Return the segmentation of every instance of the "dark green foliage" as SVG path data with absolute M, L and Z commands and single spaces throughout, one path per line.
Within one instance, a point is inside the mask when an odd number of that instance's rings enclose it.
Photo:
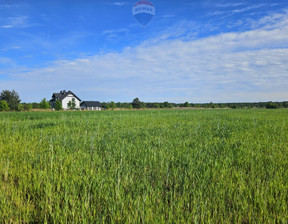
M 108 109 L 112 109 L 113 110 L 118 107 L 118 108 L 122 108 L 120 107 L 124 108 L 121 106 L 121 103 L 117 103 L 117 104 L 113 101 L 106 103 L 102 103 L 103 108 Z
M 190 104 L 187 102 L 185 102 L 184 105 L 184 107 L 190 107 Z
M 40 109 L 40 103 L 34 102 L 32 103 L 31 104 L 33 109 Z
M 29 111 L 33 108 L 32 104 L 30 103 L 23 103 L 24 110 Z
M 209 107 L 214 109 L 215 107 L 216 109 L 216 104 L 215 104 L 212 102 L 210 102 L 209 105 Z
M 62 104 L 60 100 L 56 100 L 54 107 L 54 109 L 58 111 L 63 109 L 62 106 Z
M 41 102 L 40 101 L 40 105 L 39 105 L 41 109 L 47 109 L 51 108 L 51 107 L 49 103 L 46 99 L 47 98 L 43 98 Z
M 14 90 L 10 91 L 8 90 L 4 90 L 1 92 L 0 99 L 0 100 L 4 100 L 6 101 L 8 105 L 11 110 L 17 110 L 18 108 L 18 106 L 21 100 L 20 101 L 19 94 Z
M 278 105 L 277 104 L 270 101 L 271 102 L 269 102 L 264 106 L 268 109 L 277 109 L 278 107 Z
M 115 103 L 116 102 L 111 101 L 109 104 L 109 108 L 111 108 L 113 110 L 117 107 Z
M 17 111 L 24 111 L 24 106 L 21 102 L 18 106 Z
M 0 111 L 8 111 L 10 109 L 7 102 L 4 100 L 0 100 Z
M 141 102 L 140 104 L 140 108 L 166 108 L 181 107 L 185 107 L 206 108 L 230 108 L 234 109 L 239 108 L 288 108 L 288 103 L 287 101 L 283 102 L 269 102 L 247 103 L 212 103 L 214 102 L 206 103 L 191 103 L 191 104 L 187 102 L 178 104 L 176 103 L 170 103 L 166 101 L 162 103 L 152 102 Z M 124 103 L 118 102 L 116 105 L 117 108 L 123 108 L 128 109 L 133 104 L 131 103 Z M 103 102 L 102 104 L 104 108 L 109 109 L 111 108 L 111 104 Z M 139 107 L 139 101 L 136 105 Z
M 132 103 L 132 107 L 135 109 L 140 109 L 143 103 L 138 99 L 140 98 L 135 98 Z
M 166 101 L 163 103 L 164 108 L 172 108 L 173 107 L 172 104 Z

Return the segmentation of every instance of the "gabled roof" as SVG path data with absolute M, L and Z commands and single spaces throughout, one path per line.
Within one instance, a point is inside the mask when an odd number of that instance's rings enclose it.
M 65 90 L 61 91 L 59 92 L 61 93 L 53 93 L 52 98 L 52 99 L 55 98 L 56 100 L 59 99 L 61 101 L 70 94 L 72 95 L 80 101 L 82 100 L 78 97 L 71 91 L 70 90 L 66 92 Z
M 101 103 L 98 101 L 83 101 L 81 104 L 81 106 L 84 105 L 87 107 L 102 107 Z

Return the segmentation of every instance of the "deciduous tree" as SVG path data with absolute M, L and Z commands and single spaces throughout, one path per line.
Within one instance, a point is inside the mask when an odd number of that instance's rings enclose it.
M 136 109 L 140 109 L 141 107 L 142 102 L 138 99 L 140 98 L 135 98 L 132 103 L 132 107 Z
M 60 100 L 56 100 L 54 107 L 54 109 L 58 111 L 63 109 L 62 106 L 62 104 Z
M 21 102 L 21 104 L 19 104 L 17 110 L 20 111 L 24 111 L 24 106 Z
M 47 98 L 43 98 L 41 102 L 40 103 L 40 108 L 43 109 L 49 109 L 50 108 L 50 104 L 49 103 L 46 99 Z
M 68 107 L 68 109 L 72 110 L 76 109 L 76 105 L 75 98 L 71 98 L 73 99 L 69 101 L 67 105 Z
M 110 107 L 113 111 L 117 106 L 114 101 L 111 101 L 109 104 Z
M 190 107 L 189 103 L 187 102 L 185 102 L 184 105 L 184 107 Z
M 11 110 L 17 110 L 18 108 L 18 106 L 21 100 L 20 101 L 19 94 L 14 90 L 10 91 L 8 90 L 4 90 L 1 92 L 0 99 L 0 100 L 4 100 L 6 101 L 8 105 Z
M 29 111 L 33 108 L 32 104 L 30 103 L 24 103 L 23 106 L 24 106 L 24 110 Z
M 8 111 L 10 109 L 7 102 L 4 100 L 0 100 L 0 111 Z

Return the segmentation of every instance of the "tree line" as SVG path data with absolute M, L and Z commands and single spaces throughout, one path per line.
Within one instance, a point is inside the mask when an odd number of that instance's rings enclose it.
M 234 109 L 241 108 L 264 108 L 271 109 L 284 108 L 288 108 L 288 101 L 278 102 L 271 102 L 239 103 L 212 103 L 214 102 L 206 103 L 191 103 L 187 102 L 183 103 L 171 103 L 167 101 L 163 102 L 143 102 L 138 99 L 140 98 L 136 98 L 131 102 L 116 102 L 112 101 L 110 102 L 101 102 L 103 109 L 112 109 L 112 110 L 117 108 L 122 109 L 139 109 L 150 108 L 154 109 L 177 108 L 230 108 Z M 26 103 L 21 103 L 19 95 L 15 90 L 3 90 L 0 95 L 0 111 L 28 111 L 32 109 L 51 109 L 50 102 L 43 98 L 40 102 Z M 58 100 L 54 106 L 54 109 L 61 110 L 62 108 L 61 102 Z M 71 102 L 69 108 L 71 107 L 71 109 L 75 108 L 75 103 Z
M 10 91 L 11 90 L 3 90 L 0 95 L 0 111 L 29 111 L 32 109 L 47 109 L 51 108 L 51 107 L 48 101 L 44 98 L 41 102 L 37 103 L 21 103 L 20 104 L 21 100 L 18 93 L 14 90 Z
M 171 103 L 167 101 L 163 102 L 143 102 L 138 99 L 140 98 L 135 98 L 131 103 L 127 102 L 124 103 L 120 102 L 115 103 L 114 101 L 108 102 L 103 102 L 102 105 L 105 109 L 114 109 L 118 108 L 123 109 L 133 109 L 150 108 L 154 109 L 177 108 L 230 108 L 234 109 L 241 108 L 264 108 L 271 109 L 284 108 L 288 108 L 288 101 L 280 102 L 271 102 L 273 101 L 268 102 L 240 103 L 212 103 L 214 102 L 206 103 L 191 103 L 187 102 L 183 103 Z

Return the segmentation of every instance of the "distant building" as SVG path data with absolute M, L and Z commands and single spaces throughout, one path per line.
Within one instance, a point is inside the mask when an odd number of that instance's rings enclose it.
M 68 108 L 68 104 L 71 100 L 71 102 L 75 102 L 75 107 L 76 109 L 80 109 L 80 105 L 81 99 L 78 97 L 71 91 L 70 90 L 66 92 L 65 90 L 61 91 L 59 92 L 61 93 L 53 93 L 52 98 L 50 101 L 51 104 L 53 109 L 54 109 L 55 103 L 57 100 L 60 100 L 62 104 L 62 108 L 65 110 L 69 109 Z
M 98 101 L 83 101 L 81 104 L 81 110 L 102 110 L 102 106 L 100 102 Z

